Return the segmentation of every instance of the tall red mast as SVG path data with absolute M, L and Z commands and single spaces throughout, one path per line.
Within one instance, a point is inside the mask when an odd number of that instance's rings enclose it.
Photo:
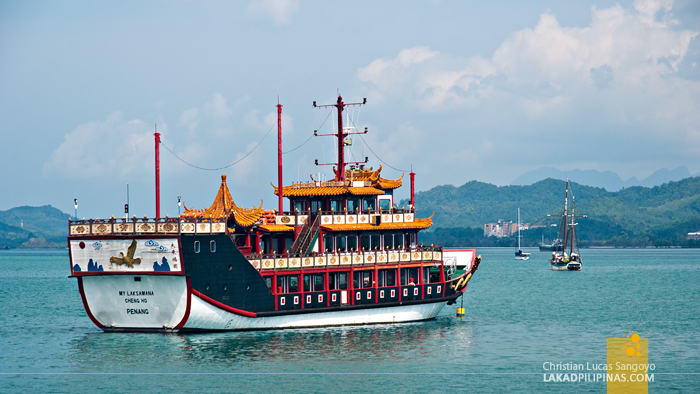
M 279 207 L 279 213 L 281 214 L 283 211 L 283 190 L 282 159 L 282 138 L 281 134 L 282 130 L 281 115 L 283 106 L 279 102 L 279 95 L 277 107 L 278 111 L 278 185 Z
M 412 169 L 412 165 L 411 164 L 410 181 L 411 182 L 410 189 L 410 203 L 413 208 L 415 208 L 414 189 L 415 178 L 415 174 Z
M 316 105 L 316 101 L 312 102 L 314 107 L 328 107 L 332 106 L 337 108 L 338 124 L 338 129 L 336 134 L 314 134 L 320 136 L 335 135 L 337 138 L 337 155 L 338 159 L 337 163 L 327 163 L 319 164 L 317 159 L 315 165 L 329 165 L 333 164 L 337 165 L 335 181 L 345 181 L 345 164 L 358 164 L 363 162 L 345 162 L 344 155 L 345 137 L 351 134 L 362 134 L 367 133 L 366 127 L 364 133 L 355 132 L 351 133 L 345 132 L 343 125 L 343 111 L 346 106 L 361 105 L 366 104 L 366 98 L 364 98 L 362 103 L 343 103 L 341 95 L 339 94 L 336 104 L 324 105 Z M 367 162 L 367 157 L 364 161 Z
M 154 132 L 155 140 L 155 166 L 156 200 L 156 218 L 160 218 L 160 182 L 159 159 L 159 153 L 160 135 L 157 131 L 157 123 L 155 126 L 155 134 Z

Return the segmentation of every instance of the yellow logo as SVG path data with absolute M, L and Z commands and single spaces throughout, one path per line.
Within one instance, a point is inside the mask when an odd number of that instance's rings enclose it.
M 630 339 L 630 342 L 627 343 L 625 347 L 625 352 L 629 357 L 634 356 L 641 357 L 642 355 L 641 350 L 640 352 L 641 347 L 640 343 L 641 339 L 640 335 L 635 332 L 637 331 L 633 331 L 626 337 Z
M 653 370 L 655 367 L 650 368 L 648 357 L 648 338 L 643 338 L 635 331 L 631 331 L 626 338 L 607 338 L 607 359 L 608 367 L 607 388 L 608 393 L 648 393 L 648 382 L 653 380 Z

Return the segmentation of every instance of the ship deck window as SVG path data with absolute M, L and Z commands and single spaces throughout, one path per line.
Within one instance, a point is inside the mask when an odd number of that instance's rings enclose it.
M 396 269 L 383 269 L 378 271 L 378 287 L 396 286 Z
M 342 200 L 331 200 L 330 203 L 330 209 L 336 212 L 339 212 L 343 210 L 342 204 Z
M 335 238 L 336 246 L 336 250 L 340 252 L 345 252 L 347 247 L 346 242 L 346 236 L 336 236 Z
M 306 210 L 306 206 L 305 201 L 294 201 L 294 207 L 293 205 L 294 210 L 299 212 L 303 212 Z
M 325 275 L 323 274 L 314 274 L 313 291 L 321 291 L 325 290 Z
M 376 234 L 374 234 L 370 236 L 371 243 L 370 247 L 372 248 L 368 250 L 377 250 L 381 249 L 380 235 Z
M 347 200 L 348 210 L 349 212 L 353 212 L 361 209 L 360 200 L 356 199 L 349 199 Z
M 299 279 L 298 275 L 278 275 L 277 278 L 277 293 L 295 293 L 299 291 L 299 282 L 298 284 Z
M 211 253 L 215 253 L 216 251 L 216 242 L 215 240 L 211 240 L 210 243 L 210 249 Z
M 371 244 L 369 235 L 363 235 L 361 236 L 360 237 L 360 246 L 362 249 L 363 250 L 371 250 L 370 247 Z
M 268 289 L 272 290 L 272 277 L 270 276 L 264 278 L 266 284 L 268 288 Z
M 383 235 L 383 243 L 384 249 L 393 249 L 393 234 L 389 233 Z
M 325 274 L 321 273 L 316 274 L 304 274 L 304 291 L 325 291 Z
M 330 272 L 328 279 L 329 290 L 346 290 L 348 286 L 347 287 L 348 281 L 348 272 Z
M 194 252 L 196 253 L 200 253 L 200 241 L 194 241 Z
M 375 210 L 376 208 L 376 199 L 372 198 L 373 199 L 365 199 L 363 200 L 364 210 L 366 211 L 371 210 Z
M 355 251 L 358 250 L 357 243 L 357 236 L 352 236 L 352 235 L 347 237 L 347 250 L 351 251 Z
M 374 271 L 367 270 L 365 271 L 357 271 L 354 273 L 353 284 L 355 289 L 364 288 L 372 288 L 374 284 L 373 275 Z
M 397 249 L 402 249 L 404 246 L 404 235 L 400 233 L 398 234 L 394 234 L 394 248 Z
M 383 199 L 379 200 L 379 206 L 381 210 L 390 210 L 391 208 L 391 200 L 389 199 Z
M 335 251 L 334 242 L 334 237 L 331 235 L 327 235 L 329 236 L 324 236 L 323 241 L 323 245 L 324 249 L 332 252 Z
M 419 278 L 419 267 L 413 268 L 400 268 L 401 274 L 401 285 L 408 285 L 412 283 L 417 286 Z

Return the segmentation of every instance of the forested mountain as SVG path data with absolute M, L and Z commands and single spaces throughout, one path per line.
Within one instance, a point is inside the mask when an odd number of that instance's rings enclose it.
M 630 246 L 661 245 L 688 245 L 686 233 L 700 230 L 700 177 L 692 177 L 650 188 L 637 186 L 624 189 L 617 192 L 571 183 L 571 189 L 575 197 L 577 214 L 584 214 L 589 217 L 580 220 L 579 235 L 583 245 L 607 245 Z M 434 212 L 433 234 L 426 234 L 425 239 L 443 244 L 437 237 L 438 232 L 449 239 L 462 240 L 471 239 L 485 223 L 495 222 L 499 219 L 517 221 L 517 208 L 521 210 L 521 222 L 533 225 L 548 225 L 556 222 L 549 219 L 546 214 L 560 214 L 564 196 L 565 180 L 546 179 L 528 186 L 498 186 L 475 181 L 469 182 L 459 187 L 449 185 L 439 186 L 427 191 L 416 193 L 417 217 L 428 217 Z M 554 236 L 548 228 L 526 231 L 522 235 L 533 245 L 543 237 L 548 238 Z M 495 247 L 500 240 L 481 240 L 479 244 L 492 243 Z M 501 243 L 512 243 L 512 240 L 502 240 Z M 407 205 L 409 201 L 403 200 L 400 205 Z
M 6 211 L 0 211 L 0 248 L 5 247 L 11 248 L 24 247 L 65 247 L 68 227 L 67 222 L 69 215 L 49 205 L 38 207 L 25 206 L 13 208 Z
M 617 192 L 571 183 L 571 189 L 575 197 L 576 213 L 589 216 L 579 220 L 578 234 L 582 245 L 649 246 L 700 246 L 700 242 L 687 240 L 686 233 L 700 231 L 700 177 L 692 177 L 650 188 L 637 186 L 623 189 Z M 549 219 L 546 214 L 560 214 L 565 191 L 565 180 L 546 179 L 527 186 L 497 186 L 481 182 L 471 181 L 459 187 L 447 185 L 416 193 L 417 217 L 427 217 L 434 213 L 434 227 L 421 233 L 420 241 L 448 246 L 510 246 L 514 244 L 514 237 L 500 239 L 483 237 L 483 225 L 500 219 L 517 221 L 517 209 L 520 208 L 522 222 L 546 227 L 521 232 L 526 245 L 534 246 L 543 238 L 552 239 L 557 231 L 548 225 L 558 221 Z M 23 206 L 0 212 L 0 247 L 64 247 L 66 243 L 68 215 L 48 205 L 40 207 Z M 409 204 L 405 199 L 398 206 Z

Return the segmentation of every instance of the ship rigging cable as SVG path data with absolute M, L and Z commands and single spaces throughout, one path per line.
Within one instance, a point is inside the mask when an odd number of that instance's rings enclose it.
M 231 167 L 237 164 L 249 156 L 266 138 L 274 127 L 274 123 L 263 138 L 244 156 L 238 160 L 226 166 L 221 167 L 217 168 L 205 168 L 197 166 L 186 161 L 177 155 L 162 142 L 159 143 L 175 157 L 184 163 L 194 168 L 202 170 L 211 171 L 215 171 Z M 285 154 L 290 153 L 300 148 L 308 142 L 314 135 L 312 135 L 304 142 L 300 145 L 293 149 L 282 153 Z M 325 120 L 321 124 L 318 129 L 322 127 L 329 118 L 332 111 L 329 111 L 329 113 Z
M 358 135 L 362 140 L 364 144 L 375 156 L 379 160 L 384 164 L 389 167 L 397 171 L 402 172 L 407 172 L 409 171 L 405 170 L 398 169 L 394 167 L 387 163 L 379 157 L 364 139 L 362 136 L 362 134 L 358 134 Z M 354 121 L 352 121 L 354 127 L 355 126 Z
M 316 135 L 311 135 L 308 139 L 301 144 L 295 148 L 285 152 L 282 152 L 282 154 L 285 154 L 290 153 L 300 148 L 306 144 L 308 141 Z M 326 118 L 317 129 L 318 130 L 320 130 L 328 119 L 332 113 L 330 110 Z
M 217 168 L 205 168 L 194 165 L 184 160 L 178 156 L 164 144 L 161 142 L 160 144 L 174 156 L 184 163 L 192 167 L 202 170 L 210 171 L 214 171 L 232 167 L 246 158 L 264 141 L 274 127 L 274 123 L 263 138 L 244 156 L 238 160 L 226 166 L 221 167 Z

